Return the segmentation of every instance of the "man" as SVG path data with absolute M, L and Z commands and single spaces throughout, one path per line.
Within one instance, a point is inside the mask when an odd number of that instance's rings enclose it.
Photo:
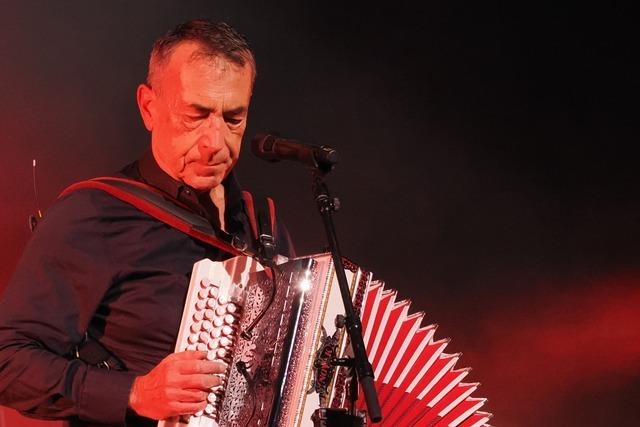
M 195 413 L 205 407 L 207 392 L 221 382 L 222 363 L 207 360 L 205 352 L 190 351 L 173 354 L 192 265 L 201 258 L 220 260 L 231 256 L 159 221 L 99 189 L 79 189 L 61 198 L 49 211 L 37 229 L 22 258 L 0 304 L 0 404 L 14 407 L 26 415 L 50 419 L 64 419 L 72 426 L 107 425 L 154 425 L 154 421 L 176 415 Z M 144 124 L 151 133 L 151 149 L 143 158 L 122 170 L 122 175 L 149 184 L 180 205 L 209 220 L 220 239 L 249 239 L 248 222 L 238 187 L 231 171 L 238 158 L 256 72 L 254 57 L 245 40 L 227 24 L 191 20 L 156 41 L 151 54 L 147 84 L 138 86 L 137 100 Z M 87 333 L 124 365 L 123 371 L 94 366 L 74 357 L 75 350 Z

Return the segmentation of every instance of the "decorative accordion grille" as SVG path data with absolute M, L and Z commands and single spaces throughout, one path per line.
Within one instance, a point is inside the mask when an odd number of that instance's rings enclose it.
M 277 267 L 274 274 L 249 257 L 238 257 L 222 262 L 203 260 L 195 264 L 175 350 L 196 349 L 209 351 L 212 358 L 225 360 L 228 364 L 225 387 L 211 392 L 208 410 L 190 417 L 161 421 L 158 426 L 238 427 L 251 426 L 313 427 L 311 417 L 318 408 L 348 408 L 351 402 L 349 369 L 331 364 L 334 359 L 351 355 L 345 327 L 336 326 L 344 310 L 330 254 L 320 254 L 284 262 Z M 371 280 L 373 276 L 345 258 L 345 267 L 355 308 L 360 313 L 367 352 L 375 372 L 377 389 L 384 417 L 379 426 L 448 426 L 477 427 L 486 426 L 491 414 L 479 411 L 486 399 L 471 397 L 479 384 L 462 382 L 470 370 L 454 368 L 461 355 L 444 353 L 448 339 L 434 340 L 436 325 L 422 325 L 424 313 L 410 313 L 410 301 L 397 299 L 397 291 L 385 289 L 383 282 Z M 354 403 L 357 410 L 366 410 L 362 395 Z M 230 301 L 233 305 L 233 317 L 228 314 Z

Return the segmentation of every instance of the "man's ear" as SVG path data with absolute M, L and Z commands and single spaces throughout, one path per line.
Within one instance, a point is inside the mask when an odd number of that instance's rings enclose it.
M 151 88 L 151 87 L 145 84 L 140 84 L 137 89 L 137 103 L 145 126 L 149 132 L 153 130 L 154 119 L 156 116 L 155 102 L 156 98 L 156 94 Z

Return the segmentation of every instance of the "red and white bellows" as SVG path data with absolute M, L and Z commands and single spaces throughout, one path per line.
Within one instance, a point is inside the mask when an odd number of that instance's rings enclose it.
M 385 289 L 383 282 L 372 282 L 367 290 L 361 314 L 364 341 L 370 361 L 374 368 L 376 387 L 384 418 L 380 426 L 465 426 L 486 426 L 491 414 L 479 411 L 487 399 L 470 397 L 478 387 L 479 383 L 466 383 L 462 380 L 468 375 L 470 368 L 455 369 L 461 354 L 448 354 L 443 351 L 450 340 L 446 339 L 435 340 L 436 324 L 423 326 L 424 312 L 409 314 L 410 300 L 397 300 L 397 291 Z M 357 404 L 358 409 L 367 409 L 362 395 Z

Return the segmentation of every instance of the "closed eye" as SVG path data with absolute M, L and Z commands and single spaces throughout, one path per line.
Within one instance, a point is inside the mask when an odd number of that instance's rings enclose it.
M 226 123 L 227 123 L 233 126 L 238 125 L 243 122 L 243 118 L 235 117 L 225 117 L 224 119 Z
M 209 116 L 207 115 L 187 115 L 186 118 L 191 121 L 196 121 L 205 119 Z

